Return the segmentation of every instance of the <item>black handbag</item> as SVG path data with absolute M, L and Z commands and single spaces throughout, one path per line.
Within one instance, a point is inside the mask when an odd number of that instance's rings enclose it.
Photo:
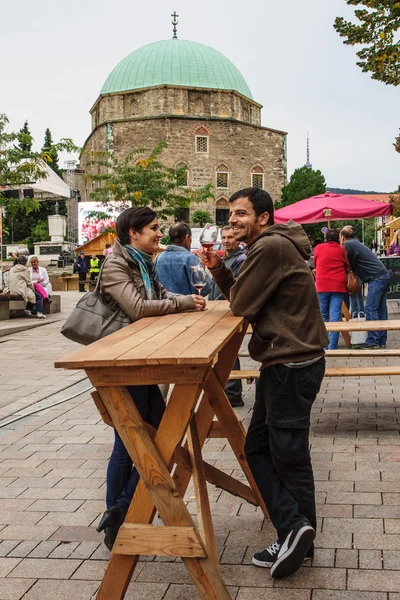
M 105 295 L 100 290 L 100 281 L 104 265 L 106 260 L 101 267 L 94 290 L 85 294 L 79 301 L 65 322 L 61 329 L 61 333 L 70 340 L 85 345 L 89 344 L 107 336 L 132 323 L 130 317 L 126 315 L 115 301 L 108 303 Z

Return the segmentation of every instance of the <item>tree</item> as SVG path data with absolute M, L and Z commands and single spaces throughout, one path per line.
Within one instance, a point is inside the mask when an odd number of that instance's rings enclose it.
M 24 123 L 23 127 L 19 130 L 18 134 L 18 138 L 19 146 L 24 153 L 28 154 L 31 152 L 33 139 L 29 127 L 27 119 Z
M 275 208 L 278 209 L 302 200 L 326 192 L 326 184 L 325 179 L 320 170 L 314 170 L 304 166 L 296 169 L 293 173 L 288 184 L 282 188 L 281 200 L 275 204 Z
M 400 153 L 400 134 L 399 136 L 395 138 L 395 141 L 394 146 L 397 152 Z
M 18 186 L 22 186 L 28 182 L 46 178 L 45 163 L 51 160 L 48 152 L 37 152 L 25 150 L 20 146 L 21 132 L 7 132 L 9 121 L 5 114 L 0 114 L 0 207 L 5 208 L 4 229 L 4 236 L 7 240 L 18 227 L 18 236 L 25 237 L 29 236 L 36 222 L 30 220 L 33 212 L 38 211 L 41 221 L 47 216 L 41 212 L 49 209 L 47 203 L 55 204 L 50 201 L 40 202 L 34 198 L 22 197 L 18 192 Z M 62 139 L 59 143 L 52 145 L 50 149 L 62 150 L 73 152 L 79 150 L 70 139 Z M 31 147 L 33 142 L 31 134 L 23 132 L 25 148 Z M 10 197 L 10 191 L 16 197 Z
M 364 47 L 356 53 L 360 60 L 357 64 L 363 71 L 372 73 L 371 78 L 396 86 L 400 84 L 400 41 L 395 37 L 400 27 L 400 2 L 396 0 L 345 0 L 349 6 L 362 6 L 366 7 L 355 10 L 355 16 L 359 23 L 354 23 L 347 21 L 342 17 L 336 17 L 334 27 L 341 37 L 345 38 L 344 44 L 352 45 L 362 44 Z
M 213 221 L 212 217 L 208 211 L 198 210 L 197 210 L 193 213 L 192 217 L 192 221 L 194 225 L 198 225 L 200 227 L 204 227 L 206 223 L 212 223 Z
M 86 180 L 99 184 L 91 193 L 91 199 L 101 203 L 105 206 L 112 201 L 121 203 L 120 210 L 134 206 L 148 206 L 157 211 L 161 218 L 173 215 L 176 208 L 188 208 L 191 202 L 203 202 L 213 197 L 213 186 L 211 182 L 195 190 L 180 186 L 188 166 L 182 165 L 176 168 L 167 167 L 160 160 L 162 153 L 168 146 L 165 141 L 160 141 L 150 152 L 147 158 L 142 158 L 146 151 L 142 149 L 134 150 L 121 159 L 115 153 L 105 152 L 90 152 L 87 167 Z
M 49 165 L 56 174 L 62 178 L 62 172 L 59 166 L 58 161 L 58 152 L 56 148 L 53 143 L 51 132 L 48 127 L 45 132 L 44 143 L 42 148 L 42 152 L 47 153 L 50 158 Z

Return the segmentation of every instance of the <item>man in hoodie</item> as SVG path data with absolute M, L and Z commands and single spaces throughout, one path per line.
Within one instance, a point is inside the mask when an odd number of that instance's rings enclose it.
M 274 225 L 274 211 L 272 199 L 268 193 L 258 188 L 248 188 L 235 193 L 230 199 L 230 222 L 236 240 L 248 244 L 248 254 L 236 279 L 214 251 L 202 251 L 203 259 L 225 297 L 230 299 L 232 313 L 246 318 L 252 323 L 253 331 L 249 347 L 250 356 L 261 363 L 261 370 L 252 417 L 246 438 L 245 451 L 248 462 L 279 538 L 267 548 L 253 556 L 253 565 L 271 568 L 271 576 L 278 578 L 287 576 L 298 570 L 304 559 L 312 557 L 316 526 L 315 489 L 309 450 L 310 410 L 319 390 L 325 369 L 324 348 L 329 341 L 320 310 L 312 274 L 306 262 L 311 253 L 310 243 L 303 229 L 292 221 L 285 225 Z
M 232 271 L 233 274 L 236 278 L 247 255 L 242 250 L 234 236 L 232 227 L 229 225 L 221 228 L 221 241 L 225 250 L 225 254 L 222 258 L 225 266 Z M 242 395 L 242 384 L 241 380 L 228 380 L 225 388 L 225 392 L 232 406 L 236 408 L 244 406 Z M 224 300 L 225 298 L 214 280 L 212 290 L 209 296 L 208 300 Z M 233 366 L 233 370 L 241 370 L 239 357 L 237 357 Z

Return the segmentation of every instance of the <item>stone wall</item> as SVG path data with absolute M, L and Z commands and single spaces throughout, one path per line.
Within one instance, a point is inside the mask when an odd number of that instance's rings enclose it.
M 108 143 L 109 149 L 122 157 L 134 149 L 141 148 L 152 149 L 162 138 L 169 144 L 162 157 L 162 161 L 168 166 L 176 166 L 181 163 L 188 164 L 188 186 L 197 188 L 211 181 L 216 185 L 216 176 L 217 170 L 229 172 L 228 188 L 215 190 L 216 200 L 202 205 L 192 205 L 191 210 L 201 209 L 208 210 L 215 216 L 216 203 L 229 197 L 236 190 L 251 186 L 251 172 L 259 172 L 264 174 L 264 189 L 270 193 L 275 202 L 280 198 L 281 189 L 286 182 L 286 165 L 284 153 L 285 133 L 258 126 L 232 120 L 198 120 L 186 117 L 151 118 L 115 122 L 108 125 L 108 135 L 104 124 L 94 130 L 84 146 L 86 151 L 105 150 Z M 208 153 L 196 153 L 196 133 L 201 128 L 201 135 L 208 134 L 209 142 Z M 83 153 L 81 167 L 85 170 L 87 158 Z M 82 190 L 81 197 L 87 199 L 86 193 Z M 120 96 L 119 101 L 123 101 L 124 96 Z
M 100 97 L 91 110 L 92 118 L 92 129 L 106 122 L 127 119 L 141 119 L 145 117 L 168 115 L 184 116 L 185 115 L 203 117 L 230 118 L 258 125 L 261 123 L 261 105 L 233 91 L 186 88 L 167 86 L 162 86 L 138 91 L 121 93 L 109 94 Z

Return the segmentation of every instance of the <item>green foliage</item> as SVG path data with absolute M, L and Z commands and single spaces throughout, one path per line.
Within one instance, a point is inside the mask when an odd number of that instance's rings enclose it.
M 282 188 L 281 200 L 275 204 L 275 210 L 302 200 L 326 192 L 326 186 L 325 179 L 320 170 L 314 170 L 304 166 L 303 167 L 296 169 L 292 175 L 288 184 Z
M 192 220 L 193 224 L 198 226 L 200 227 L 204 227 L 206 223 L 212 223 L 213 221 L 212 217 L 208 211 L 198 210 L 197 210 L 193 213 L 192 218 Z
M 62 178 L 62 172 L 59 166 L 58 160 L 58 152 L 56 147 L 54 146 L 52 138 L 51 132 L 48 127 L 45 132 L 44 143 L 42 148 L 42 152 L 47 154 L 50 160 L 48 161 L 50 166 L 54 172 Z
M 356 63 L 363 71 L 372 73 L 371 78 L 396 86 L 400 84 L 400 46 L 399 39 L 394 38 L 400 28 L 400 2 L 395 0 L 345 0 L 349 6 L 360 6 L 365 8 L 356 9 L 354 13 L 358 23 L 346 22 L 343 17 L 336 17 L 334 27 L 341 37 L 345 38 L 344 44 L 352 45 L 363 44 L 363 48 L 356 53 L 360 61 Z
M 174 215 L 175 208 L 188 208 L 191 202 L 203 202 L 213 197 L 213 185 L 209 183 L 195 190 L 181 186 L 187 167 L 183 166 L 172 168 L 166 166 L 161 162 L 160 158 L 164 150 L 168 147 L 166 141 L 161 141 L 151 151 L 147 158 L 138 158 L 145 153 L 145 149 L 136 149 L 121 159 L 113 153 L 107 152 L 90 152 L 86 172 L 86 179 L 90 182 L 94 182 L 99 185 L 91 192 L 91 199 L 101 203 L 105 206 L 111 201 L 122 202 L 121 210 L 134 206 L 148 206 L 159 213 L 160 218 Z
M 341 230 L 345 225 L 352 225 L 354 229 L 355 235 L 361 242 L 362 238 L 362 220 L 358 219 L 354 220 L 349 220 L 331 221 L 330 226 L 331 229 L 337 229 Z M 320 223 L 306 224 L 302 225 L 303 228 L 312 241 L 319 238 L 323 241 L 324 235 L 321 230 L 323 227 L 327 227 L 327 223 L 322 222 Z M 375 240 L 375 218 L 368 219 L 364 219 L 364 243 L 369 246 L 372 240 Z
M 399 154 L 400 152 L 400 134 L 399 136 L 395 138 L 395 142 L 394 145 L 395 149 Z
M 9 120 L 5 114 L 0 114 L 0 207 L 5 207 L 4 228 L 4 242 L 15 240 L 20 241 L 30 235 L 33 228 L 37 222 L 44 219 L 54 211 L 54 201 L 40 202 L 36 199 L 23 197 L 17 198 L 6 198 L 3 192 L 15 186 L 22 186 L 28 182 L 46 178 L 45 162 L 49 162 L 49 153 L 53 149 L 74 152 L 80 150 L 73 143 L 71 139 L 63 139 L 49 148 L 49 152 L 34 152 L 31 148 L 33 140 L 26 122 L 21 131 L 17 132 L 8 132 Z M 65 213 L 65 202 L 61 202 L 61 214 Z
M 26 119 L 23 126 L 19 131 L 17 135 L 18 135 L 18 140 L 19 146 L 23 153 L 29 154 L 31 152 L 33 139 L 31 133 L 29 129 L 28 121 Z

